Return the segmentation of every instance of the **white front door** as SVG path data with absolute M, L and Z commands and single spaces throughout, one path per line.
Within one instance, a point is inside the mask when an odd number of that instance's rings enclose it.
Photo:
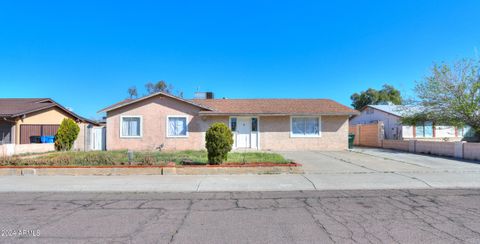
M 239 117 L 237 120 L 236 143 L 236 147 L 239 148 L 250 148 L 251 125 L 251 118 L 243 118 Z

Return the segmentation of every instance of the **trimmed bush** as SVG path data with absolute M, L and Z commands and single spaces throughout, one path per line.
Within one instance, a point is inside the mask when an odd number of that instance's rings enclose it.
M 207 131 L 206 134 L 206 146 L 208 154 L 208 160 L 209 164 L 220 164 L 227 160 L 227 154 L 231 151 L 233 143 L 233 135 L 231 131 L 225 124 L 221 123 L 213 123 Z
M 80 129 L 78 125 L 72 119 L 66 118 L 64 118 L 59 128 L 55 137 L 55 149 L 58 151 L 66 151 L 70 150 L 73 146 L 74 141 L 77 139 Z

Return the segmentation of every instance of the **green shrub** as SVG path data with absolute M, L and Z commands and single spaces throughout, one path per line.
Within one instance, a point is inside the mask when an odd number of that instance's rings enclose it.
M 140 162 L 139 163 L 140 165 L 149 166 L 154 165 L 156 162 L 157 161 L 155 156 L 151 154 L 144 154 Z
M 206 146 L 208 154 L 208 160 L 209 164 L 220 164 L 227 160 L 227 156 L 229 151 L 231 151 L 233 143 L 233 135 L 231 131 L 225 124 L 221 123 L 214 123 L 209 128 L 206 133 Z
M 1 157 L 0 158 L 0 166 L 16 166 L 20 164 L 21 162 L 21 160 L 17 157 L 7 156 L 3 156 Z
M 113 165 L 115 164 L 115 160 L 111 155 L 101 152 L 93 152 L 88 154 L 84 154 L 84 158 L 80 160 L 76 160 L 75 164 L 84 165 Z
M 73 146 L 74 141 L 77 139 L 80 129 L 78 125 L 72 119 L 66 118 L 64 118 L 59 128 L 55 137 L 55 147 L 57 151 L 66 151 L 70 150 Z

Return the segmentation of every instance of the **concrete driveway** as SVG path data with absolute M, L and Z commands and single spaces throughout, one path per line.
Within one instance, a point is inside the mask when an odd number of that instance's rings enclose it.
M 470 162 L 453 159 L 414 154 L 382 149 L 362 149 L 347 151 L 324 152 L 320 151 L 294 152 L 279 152 L 284 156 L 304 165 L 305 176 L 318 188 L 345 189 L 356 185 L 358 189 L 391 188 L 417 188 L 421 187 L 434 188 L 480 187 L 480 164 L 476 162 Z

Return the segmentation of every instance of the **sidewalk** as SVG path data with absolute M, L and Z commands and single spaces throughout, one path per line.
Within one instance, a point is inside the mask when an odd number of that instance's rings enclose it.
M 171 176 L 10 176 L 0 177 L 0 192 L 57 192 L 68 191 L 91 192 L 201 192 L 224 191 L 283 191 L 306 190 L 337 190 L 384 189 L 423 189 L 446 188 L 480 188 L 480 172 L 439 172 L 435 174 L 418 172 L 419 173 L 390 173 L 380 172 L 343 174 L 339 173 L 294 175 L 283 174 L 279 175 L 233 175 L 183 176 L 179 175 Z

